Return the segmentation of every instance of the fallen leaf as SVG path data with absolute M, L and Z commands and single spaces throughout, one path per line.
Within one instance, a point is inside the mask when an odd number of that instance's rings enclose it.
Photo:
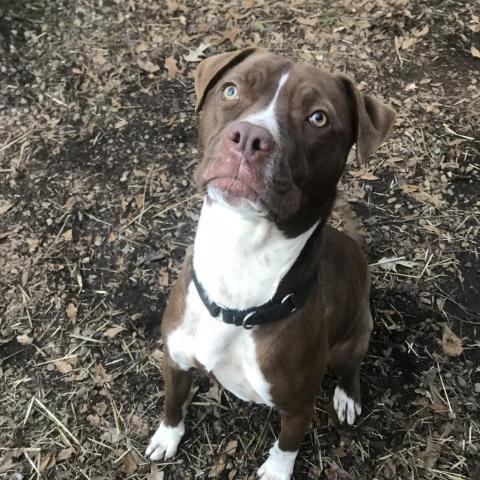
M 362 179 L 363 180 L 367 180 L 371 181 L 378 180 L 379 178 L 371 172 L 370 172 L 363 170 L 354 170 L 349 172 L 353 177 Z
M 470 52 L 474 58 L 479 58 L 480 60 L 480 50 L 473 46 L 471 46 Z
M 461 339 L 453 333 L 453 332 L 445 323 L 444 326 L 442 340 L 442 348 L 444 353 L 449 356 L 456 357 L 460 355 L 463 351 L 463 348 Z
M 27 239 L 26 241 L 29 247 L 29 253 L 33 253 L 38 247 L 40 243 L 40 240 L 38 239 Z
M 434 467 L 440 455 L 441 451 L 441 445 L 434 442 L 432 438 L 428 438 L 427 443 L 426 450 L 419 455 L 423 463 L 424 468 L 429 468 L 429 469 Z
M 129 453 L 123 457 L 121 471 L 127 475 L 132 475 L 138 468 L 138 466 L 133 456 Z
M 220 388 L 218 383 L 215 382 L 211 387 L 205 394 L 205 397 L 213 400 L 219 403 L 221 402 L 221 397 L 222 393 L 221 388 Z
M 178 66 L 177 68 L 177 63 L 174 57 L 167 57 L 164 64 L 165 68 L 167 71 L 167 75 L 169 79 L 173 79 L 179 71 Z
M 122 118 L 117 122 L 114 124 L 114 128 L 116 129 L 120 129 L 128 125 L 128 121 Z
M 401 45 L 401 49 L 404 50 L 405 50 L 413 46 L 417 41 L 418 40 L 414 37 L 404 37 L 402 42 Z
M 327 480 L 347 480 L 349 477 L 344 470 L 339 467 L 336 463 L 337 462 L 332 462 L 331 467 L 327 469 L 326 468 L 325 473 Z
M 62 236 L 63 236 L 64 240 L 68 242 L 68 241 L 72 241 L 73 237 L 73 234 L 72 229 L 69 229 L 65 231 Z
M 69 363 L 64 360 L 57 360 L 53 362 L 58 371 L 59 371 L 64 374 L 67 374 L 72 371 L 72 367 L 73 368 L 70 363 Z
M 41 459 L 39 467 L 39 471 L 42 473 L 50 469 L 55 465 L 56 461 L 55 456 L 50 453 L 46 453 Z
M 108 329 L 102 334 L 105 336 L 111 338 L 115 337 L 117 334 L 128 329 L 122 326 L 117 326 Z
M 230 440 L 227 444 L 224 451 L 226 452 L 224 453 L 230 456 L 233 456 L 235 453 L 238 445 L 238 441 L 236 440 Z
M 67 316 L 70 321 L 75 322 L 75 321 L 77 317 L 77 313 L 78 309 L 74 304 L 70 303 L 67 307 L 65 311 L 66 311 Z
M 137 65 L 143 70 L 148 73 L 153 73 L 157 72 L 160 68 L 159 66 L 148 59 L 137 58 Z
M 14 204 L 8 201 L 0 201 L 0 215 L 2 215 L 6 213 L 13 205 Z
M 148 480 L 163 480 L 164 478 L 164 472 L 163 470 L 161 471 L 158 470 L 158 466 L 155 464 L 151 464 L 151 468 L 150 473 L 147 477 Z
M 62 449 L 57 455 L 56 459 L 58 462 L 64 460 L 66 460 L 70 458 L 74 452 L 74 449 L 70 447 L 68 448 Z
M 415 30 L 412 32 L 415 37 L 421 37 L 425 35 L 429 32 L 429 26 L 427 25 L 420 30 Z
M 197 48 L 189 51 L 188 54 L 184 55 L 183 57 L 186 62 L 199 62 L 201 61 L 205 51 L 206 50 L 210 47 L 210 43 L 201 43 Z
M 33 338 L 25 334 L 15 337 L 20 344 L 25 345 L 29 345 L 33 343 Z
M 226 454 L 225 453 L 221 453 L 217 458 L 214 464 L 210 470 L 208 477 L 211 478 L 217 478 L 224 471 L 228 458 Z
M 162 362 L 164 357 L 164 353 L 160 350 L 158 349 L 154 349 L 150 354 L 150 355 L 155 361 L 160 363 Z
M 312 27 L 317 25 L 317 18 L 311 18 L 297 17 L 296 19 L 300 24 Z
M 149 50 L 151 48 L 145 42 L 141 41 L 135 48 L 135 52 L 139 54 Z
M 229 40 L 232 44 L 235 44 L 235 40 L 238 35 L 242 32 L 242 30 L 236 26 L 231 29 L 223 32 L 222 35 L 223 39 Z
M 379 266 L 382 270 L 397 272 L 397 264 L 406 268 L 413 268 L 418 265 L 418 262 L 410 261 L 402 259 L 404 258 L 392 257 L 382 257 L 375 265 Z

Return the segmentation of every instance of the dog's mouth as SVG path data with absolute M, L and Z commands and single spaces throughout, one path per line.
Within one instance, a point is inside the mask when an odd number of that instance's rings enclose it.
M 229 156 L 219 156 L 215 161 L 209 162 L 197 172 L 197 181 L 200 186 L 205 189 L 212 199 L 233 207 L 240 208 L 265 216 L 282 219 L 291 215 L 298 209 L 301 195 L 300 190 L 293 182 L 273 171 L 273 167 L 266 166 L 252 165 L 247 162 L 240 162 Z
M 216 177 L 207 182 L 206 186 L 212 189 L 212 187 L 229 196 L 236 197 L 242 197 L 252 201 L 256 201 L 259 196 L 253 187 L 241 179 L 237 178 L 229 177 Z

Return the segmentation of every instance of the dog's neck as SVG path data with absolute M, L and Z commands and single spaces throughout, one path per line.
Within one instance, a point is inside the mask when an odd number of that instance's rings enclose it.
M 300 235 L 294 238 L 286 238 L 274 222 L 255 213 L 239 210 L 211 199 L 207 196 L 204 201 L 195 240 L 193 263 L 197 276 L 211 300 L 224 307 L 238 309 L 244 309 L 262 305 L 275 295 L 280 282 L 293 265 L 318 223 Z

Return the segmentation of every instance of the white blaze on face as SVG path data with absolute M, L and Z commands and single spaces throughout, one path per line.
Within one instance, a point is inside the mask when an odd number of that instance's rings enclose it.
M 283 73 L 280 79 L 274 96 L 267 108 L 258 112 L 249 115 L 241 120 L 256 125 L 266 128 L 272 135 L 275 141 L 278 142 L 280 134 L 278 122 L 276 114 L 276 106 L 279 95 L 282 88 L 288 79 L 289 75 L 288 73 Z

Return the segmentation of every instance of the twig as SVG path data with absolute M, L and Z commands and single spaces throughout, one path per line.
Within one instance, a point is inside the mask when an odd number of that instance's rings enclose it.
M 35 398 L 35 401 L 40 408 L 49 416 L 51 420 L 55 422 L 59 428 L 61 428 L 83 451 L 83 448 L 80 442 L 68 429 L 39 399 Z

